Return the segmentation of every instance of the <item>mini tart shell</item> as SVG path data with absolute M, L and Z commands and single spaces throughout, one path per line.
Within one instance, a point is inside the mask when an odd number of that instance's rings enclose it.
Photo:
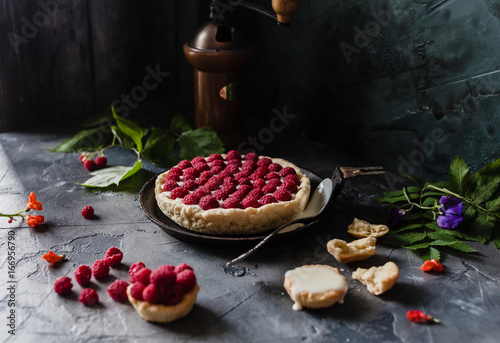
M 191 311 L 196 301 L 198 291 L 200 287 L 197 283 L 194 289 L 184 294 L 181 302 L 175 305 L 154 304 L 144 301 L 134 299 L 130 294 L 130 289 L 131 285 L 128 286 L 127 291 L 128 300 L 143 319 L 147 321 L 153 322 L 168 323 L 184 317 Z
M 285 160 L 277 158 L 271 158 L 272 162 L 280 164 L 283 168 L 291 166 L 295 170 L 300 182 L 297 192 L 290 201 L 268 204 L 257 208 L 235 209 L 227 209 L 219 208 L 204 210 L 197 205 L 186 205 L 177 199 L 173 200 L 162 190 L 168 171 L 158 175 L 155 185 L 155 196 L 160 210 L 168 217 L 179 225 L 187 229 L 201 233 L 221 236 L 234 235 L 251 235 L 271 230 L 285 224 L 303 211 L 307 204 L 311 188 L 309 178 L 295 165 Z
M 284 283 L 284 287 L 292 300 L 296 303 L 298 303 L 303 306 L 301 307 L 315 309 L 326 308 L 331 306 L 338 302 L 342 303 L 345 296 L 346 292 L 341 291 L 329 290 L 324 292 L 318 293 L 310 293 L 306 291 L 303 291 L 297 294 L 295 299 L 293 298 L 292 291 L 293 280 L 291 278 L 285 277 Z M 335 268 L 328 265 L 305 265 L 301 268 L 318 267 L 322 267 L 327 268 L 337 273 L 342 276 L 345 281 L 345 278 L 340 272 L 338 268 Z

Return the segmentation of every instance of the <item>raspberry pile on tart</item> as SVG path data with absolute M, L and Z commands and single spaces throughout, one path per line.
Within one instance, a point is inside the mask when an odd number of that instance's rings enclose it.
M 243 235 L 264 232 L 284 224 L 303 211 L 308 201 L 310 190 L 310 180 L 297 166 L 283 159 L 260 156 L 254 153 L 243 155 L 232 149 L 225 155 L 213 154 L 206 158 L 196 157 L 190 161 L 184 160 L 158 176 L 155 185 L 155 193 L 158 206 L 165 215 L 184 228 L 202 233 L 217 235 Z

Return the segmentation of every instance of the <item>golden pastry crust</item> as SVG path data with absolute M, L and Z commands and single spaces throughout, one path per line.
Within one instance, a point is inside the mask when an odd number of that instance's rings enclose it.
M 133 285 L 129 285 L 127 289 L 127 295 L 130 302 L 142 318 L 148 321 L 166 323 L 171 322 L 186 316 L 191 310 L 196 302 L 197 294 L 199 290 L 199 285 L 196 284 L 195 288 L 189 292 L 185 293 L 181 302 L 175 305 L 152 304 L 148 302 L 134 299 L 130 294 L 130 287 Z
M 328 252 L 334 256 L 338 261 L 343 263 L 347 263 L 364 260 L 375 255 L 376 251 L 375 245 L 376 243 L 376 238 L 372 236 L 367 237 L 353 241 L 349 243 L 339 239 L 335 239 L 331 240 L 327 243 L 327 248 Z
M 378 238 L 390 232 L 388 226 L 379 224 L 372 224 L 366 221 L 358 219 L 359 218 L 354 218 L 353 222 L 348 226 L 348 233 L 357 238 L 365 238 L 371 236 Z
M 389 290 L 396 282 L 399 276 L 399 269 L 397 265 L 393 262 L 388 262 L 382 266 L 378 267 L 372 267 L 368 269 L 360 268 L 353 272 L 352 277 L 360 282 L 366 286 L 369 292 L 375 295 L 379 295 Z
M 235 209 L 227 209 L 219 208 L 204 210 L 198 205 L 184 205 L 181 199 L 172 200 L 162 188 L 168 173 L 168 170 L 157 177 L 155 185 L 155 194 L 158 206 L 163 213 L 177 224 L 187 229 L 201 233 L 215 235 L 249 235 L 267 231 L 285 224 L 303 211 L 307 204 L 310 192 L 310 180 L 297 166 L 285 160 L 277 158 L 271 158 L 273 163 L 277 163 L 284 167 L 292 167 L 296 172 L 300 182 L 297 193 L 292 196 L 292 200 L 288 201 L 269 204 L 257 208 Z
M 338 269 L 327 265 L 306 265 L 299 268 L 308 268 L 317 267 L 326 268 L 340 275 L 344 281 L 341 289 L 329 289 L 325 291 L 317 293 L 313 293 L 306 291 L 302 291 L 294 294 L 293 290 L 294 280 L 286 275 L 285 274 L 284 287 L 292 300 L 297 304 L 301 307 L 316 309 L 329 307 L 337 303 L 342 303 L 348 289 L 345 277 L 341 274 Z

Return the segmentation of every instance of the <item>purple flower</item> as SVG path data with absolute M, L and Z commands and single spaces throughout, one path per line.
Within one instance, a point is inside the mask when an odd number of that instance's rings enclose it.
M 440 200 L 441 207 L 440 210 L 441 215 L 436 220 L 439 227 L 447 229 L 455 229 L 463 220 L 462 214 L 463 206 L 462 202 L 459 198 L 442 196 Z
M 405 212 L 399 209 L 395 208 L 393 208 L 388 212 L 388 216 L 386 225 L 391 228 L 396 226 L 400 223 L 405 220 Z

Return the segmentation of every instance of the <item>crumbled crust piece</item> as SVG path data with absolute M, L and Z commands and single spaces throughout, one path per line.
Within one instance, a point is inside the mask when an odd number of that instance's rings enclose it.
M 363 238 L 371 236 L 378 238 L 386 234 L 390 231 L 389 230 L 388 226 L 384 225 L 372 224 L 366 221 L 358 219 L 359 218 L 354 218 L 354 221 L 348 227 L 348 233 L 355 237 L 359 238 Z
M 390 289 L 394 285 L 397 280 L 399 276 L 399 269 L 397 265 L 393 262 L 388 262 L 382 266 L 378 267 L 372 267 L 368 269 L 359 268 L 353 272 L 352 277 L 360 282 L 366 286 L 369 292 L 375 295 L 379 295 L 385 292 Z
M 331 240 L 327 243 L 327 248 L 328 252 L 334 256 L 339 262 L 346 263 L 363 260 L 375 255 L 376 251 L 375 246 L 376 242 L 376 238 L 372 236 L 367 237 L 353 241 L 349 243 L 339 239 L 335 239 Z

